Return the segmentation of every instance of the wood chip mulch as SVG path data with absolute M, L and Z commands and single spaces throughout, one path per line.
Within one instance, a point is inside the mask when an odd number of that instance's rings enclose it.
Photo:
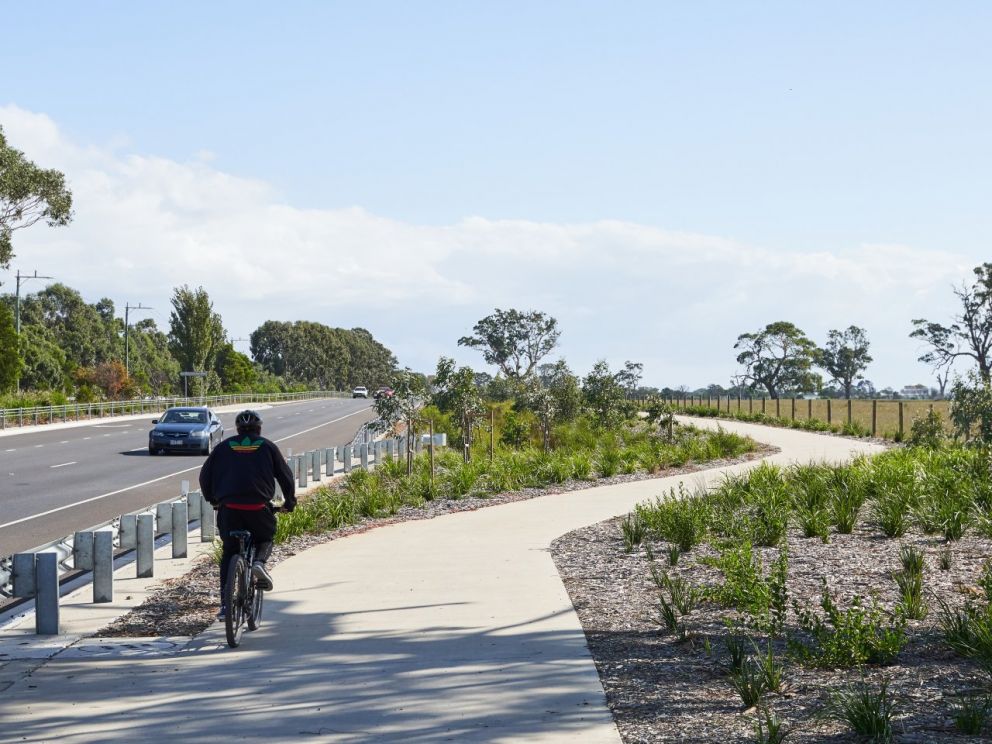
M 617 725 L 626 744 L 677 741 L 710 742 L 755 741 L 756 708 L 745 710 L 728 674 L 727 622 L 739 617 L 736 611 L 703 601 L 685 618 L 690 640 L 680 642 L 659 622 L 658 590 L 650 574 L 650 558 L 644 546 L 625 554 L 619 519 L 613 519 L 565 535 L 552 545 L 552 553 L 580 619 Z M 856 741 L 848 728 L 825 714 L 830 691 L 850 683 L 888 679 L 895 699 L 895 737 L 898 742 L 991 741 L 991 737 L 969 737 L 955 733 L 952 706 L 963 695 L 989 693 L 989 677 L 972 662 L 956 657 L 941 640 L 934 593 L 955 606 L 981 593 L 976 585 L 984 561 L 992 554 L 992 541 L 972 534 L 950 545 L 953 561 L 950 570 L 939 570 L 938 555 L 945 545 L 939 538 L 916 534 L 889 540 L 863 522 L 868 516 L 863 512 L 861 526 L 851 535 L 832 534 L 829 545 L 790 530 L 788 585 L 791 598 L 820 612 L 821 577 L 826 577 L 840 607 L 847 609 L 854 595 L 877 596 L 883 607 L 891 611 L 898 598 L 892 574 L 900 568 L 899 549 L 902 544 L 914 544 L 925 552 L 924 586 L 931 609 L 925 621 L 909 621 L 907 632 L 910 639 L 893 664 L 859 671 L 814 669 L 789 660 L 784 643 L 776 643 L 776 653 L 787 662 L 783 693 L 767 695 L 764 704 L 785 723 L 789 742 Z M 719 554 L 712 546 L 702 544 L 681 558 L 675 567 L 669 567 L 664 542 L 651 545 L 656 569 L 687 579 L 696 587 L 722 584 L 721 572 L 699 559 Z M 766 571 L 778 556 L 777 548 L 762 548 Z M 788 627 L 795 628 L 795 615 L 790 609 Z

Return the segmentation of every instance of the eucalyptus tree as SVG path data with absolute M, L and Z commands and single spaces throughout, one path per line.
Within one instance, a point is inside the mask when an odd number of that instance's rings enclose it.
M 494 313 L 479 320 L 473 328 L 474 335 L 461 337 L 457 345 L 480 349 L 486 362 L 495 366 L 508 378 L 518 380 L 527 377 L 533 372 L 540 361 L 554 349 L 560 336 L 556 319 L 538 311 L 504 310 L 497 308 Z
M 978 375 L 985 384 L 992 382 L 992 263 L 987 262 L 973 269 L 975 280 L 972 285 L 965 284 L 952 290 L 960 303 L 960 310 L 947 325 L 923 319 L 915 319 L 911 322 L 916 329 L 909 334 L 911 338 L 919 339 L 929 346 L 928 350 L 919 357 L 919 361 L 929 364 L 938 374 L 943 373 L 941 389 L 946 385 L 948 371 L 958 359 L 970 360 L 977 368 Z
M 816 364 L 830 374 L 831 380 L 844 387 L 844 398 L 851 398 L 853 389 L 857 383 L 865 380 L 864 373 L 873 359 L 868 352 L 870 346 L 866 331 L 859 327 L 852 325 L 844 330 L 829 330 L 827 343 L 816 354 Z
M 735 360 L 745 367 L 741 377 L 751 389 L 763 388 L 771 398 L 778 398 L 783 390 L 805 390 L 814 386 L 817 378 L 811 371 L 817 352 L 816 345 L 794 324 L 784 321 L 779 321 L 767 325 L 757 332 L 740 334 L 733 348 L 741 350 Z
M 444 413 L 451 413 L 457 416 L 463 447 L 463 457 L 467 462 L 470 458 L 470 451 L 473 430 L 479 419 L 486 411 L 479 387 L 476 383 L 475 372 L 468 366 L 457 367 L 453 358 L 441 357 L 438 362 L 432 385 L 431 401 Z
M 56 169 L 43 169 L 25 157 L 23 153 L 9 145 L 0 126 L 0 268 L 8 269 L 13 253 L 13 231 L 32 226 L 43 219 L 50 226 L 63 226 L 69 223 L 72 217 L 72 195 L 65 182 L 65 175 Z
M 8 392 L 16 385 L 23 363 L 18 347 L 18 341 L 12 312 L 6 305 L 0 304 L 0 392 Z

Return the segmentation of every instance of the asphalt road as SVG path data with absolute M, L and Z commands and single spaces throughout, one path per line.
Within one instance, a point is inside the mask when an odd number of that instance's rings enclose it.
M 179 495 L 182 479 L 195 485 L 204 455 L 148 456 L 147 437 L 153 415 L 132 419 L 103 419 L 81 425 L 44 427 L 0 438 L 0 557 L 25 550 Z M 264 421 L 263 435 L 277 442 L 284 453 L 289 447 L 295 452 L 349 444 L 362 423 L 375 417 L 370 400 L 320 399 L 258 407 Z M 237 410 L 219 414 L 227 436 L 235 434 L 234 420 Z

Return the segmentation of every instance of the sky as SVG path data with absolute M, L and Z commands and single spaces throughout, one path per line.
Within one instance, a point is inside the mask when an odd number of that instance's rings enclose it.
M 854 323 L 867 329 L 874 361 L 866 373 L 878 388 L 934 381 L 909 334 L 913 317 L 948 321 L 956 310 L 953 289 L 990 257 L 992 164 L 992 6 L 984 2 L 526 2 L 298 2 L 130 3 L 92 1 L 6 4 L 0 63 L 0 123 L 10 143 L 40 165 L 64 171 L 74 195 L 75 218 L 68 228 L 37 226 L 15 233 L 15 256 L 0 291 L 13 291 L 14 270 L 50 275 L 95 300 L 149 305 L 149 316 L 167 330 L 172 291 L 181 284 L 205 287 L 238 349 L 264 320 L 308 320 L 341 327 L 365 327 L 395 352 L 401 365 L 429 372 L 442 354 L 484 370 L 482 355 L 455 342 L 495 308 L 538 309 L 559 319 L 560 355 L 581 375 L 599 359 L 642 362 L 647 386 L 730 385 L 737 336 L 778 320 L 792 321 L 817 342 Z

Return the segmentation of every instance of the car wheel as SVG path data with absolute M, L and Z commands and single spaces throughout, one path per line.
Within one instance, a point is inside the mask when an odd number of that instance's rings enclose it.
M 204 448 L 202 454 L 208 455 L 212 452 L 213 441 L 212 437 L 208 437 L 208 439 Z

